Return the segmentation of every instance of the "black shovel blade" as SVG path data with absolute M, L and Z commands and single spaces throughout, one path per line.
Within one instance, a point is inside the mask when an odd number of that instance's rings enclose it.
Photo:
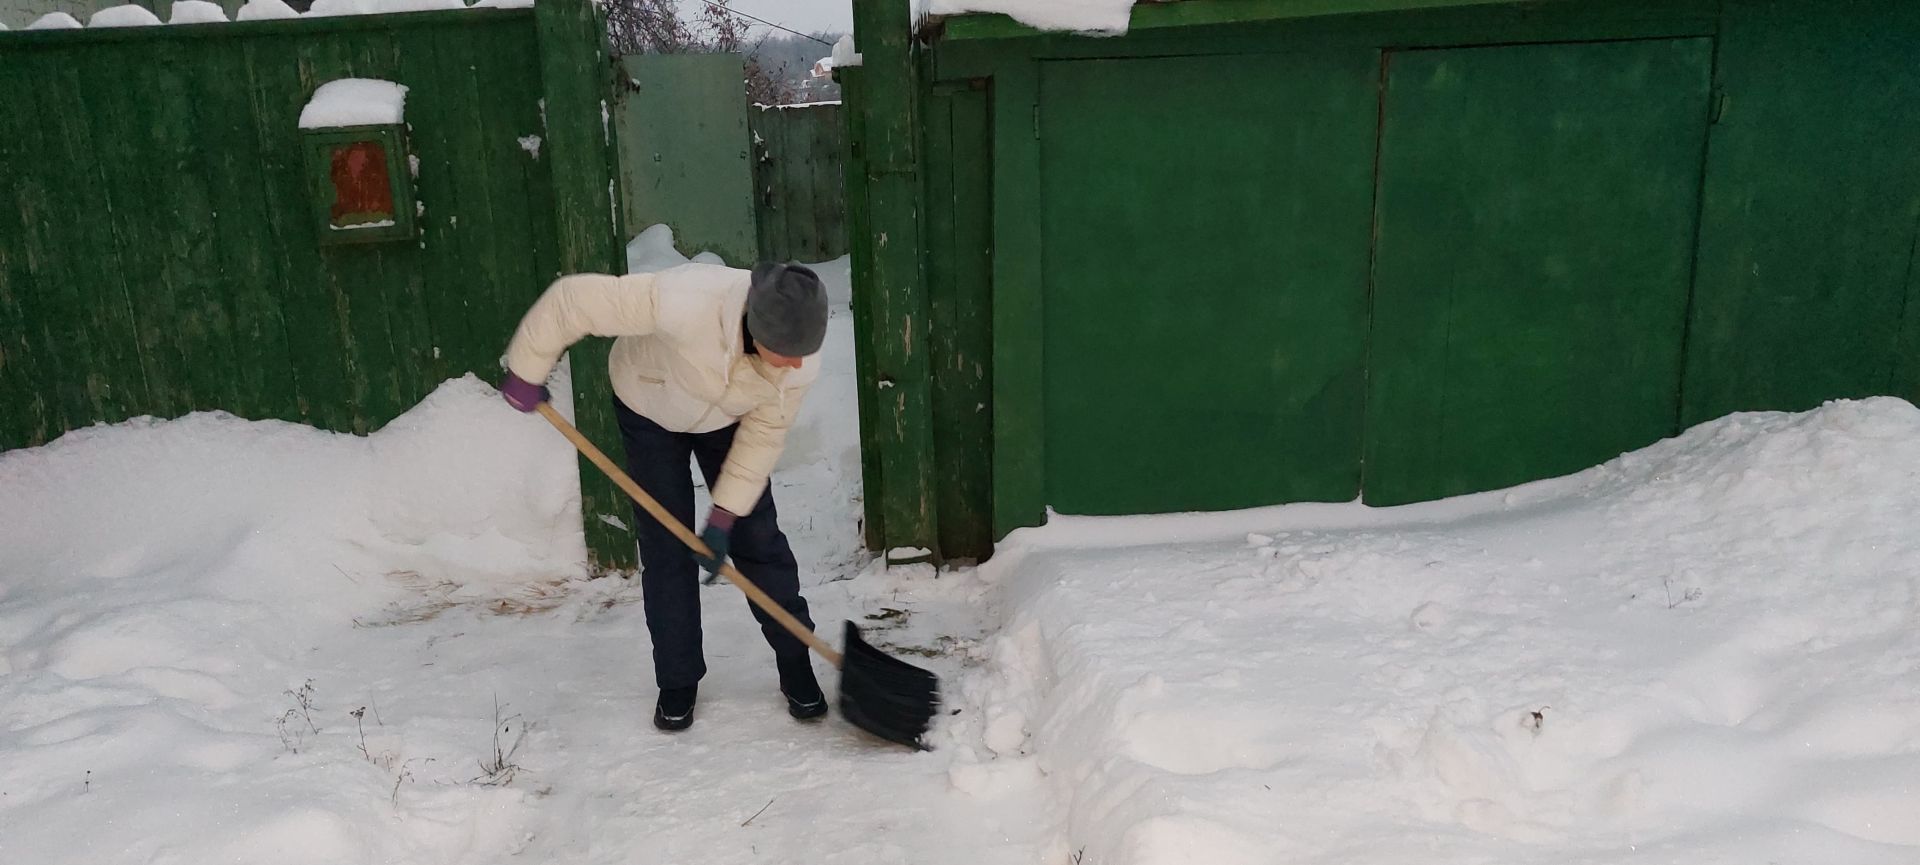
M 839 712 L 852 724 L 887 741 L 925 750 L 926 746 L 921 740 L 940 704 L 938 679 L 931 672 L 887 655 L 863 640 L 859 630 L 852 622 L 847 622 L 839 691 Z

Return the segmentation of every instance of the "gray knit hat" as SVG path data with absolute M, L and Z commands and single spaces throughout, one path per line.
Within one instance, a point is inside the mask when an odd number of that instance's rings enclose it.
M 828 313 L 825 290 L 816 274 L 804 265 L 763 263 L 753 269 L 746 304 L 747 325 L 754 340 L 775 353 L 792 357 L 804 357 L 818 352 L 824 342 Z

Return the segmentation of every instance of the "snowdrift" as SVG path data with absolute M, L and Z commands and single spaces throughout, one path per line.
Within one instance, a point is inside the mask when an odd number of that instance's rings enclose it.
M 1389 510 L 1310 505 L 1212 517 L 1065 520 L 1015 536 L 988 570 L 1003 583 L 1008 622 L 964 690 L 980 713 L 953 726 L 955 788 L 983 796 L 1031 782 L 1049 785 L 1060 807 L 1049 861 L 1136 865 L 1171 863 L 1539 863 L 1684 862 L 1912 863 L 1920 860 L 1920 518 L 1920 410 L 1896 399 L 1833 403 L 1811 413 L 1734 415 L 1579 475 L 1486 495 Z

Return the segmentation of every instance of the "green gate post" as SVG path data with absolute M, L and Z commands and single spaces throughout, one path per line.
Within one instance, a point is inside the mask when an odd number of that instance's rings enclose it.
M 884 548 L 921 547 L 939 560 L 934 499 L 931 371 L 927 354 L 929 317 L 921 249 L 922 187 L 917 146 L 916 107 L 920 77 L 913 47 L 909 5 L 898 0 L 855 0 L 854 9 L 856 38 L 865 56 L 859 90 L 865 97 L 848 108 L 862 115 L 851 124 L 861 133 L 860 145 L 866 170 L 865 197 L 866 234 L 853 241 L 870 249 L 870 278 L 856 285 L 856 304 L 871 304 L 867 327 L 855 336 L 860 350 L 872 353 L 876 387 L 860 391 L 863 413 L 871 403 L 873 422 L 863 447 L 877 450 L 878 478 L 868 471 L 866 495 L 879 503 Z
M 616 166 L 612 124 L 604 120 L 613 109 L 612 71 L 602 19 L 590 0 L 542 0 L 535 9 L 545 96 L 546 138 L 544 144 L 552 174 L 558 238 L 558 263 L 562 272 L 625 273 L 623 232 L 617 207 Z M 626 498 L 598 469 L 581 458 L 581 508 L 590 566 L 595 575 L 637 568 L 637 551 L 631 528 L 623 528 L 632 517 Z M 587 339 L 570 351 L 576 425 L 605 450 L 618 441 L 606 364 L 609 344 L 605 339 Z

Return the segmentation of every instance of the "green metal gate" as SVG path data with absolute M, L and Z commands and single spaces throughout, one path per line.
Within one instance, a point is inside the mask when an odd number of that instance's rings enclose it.
M 1351 500 L 1358 490 L 1365 334 L 1369 202 L 1364 193 L 1371 169 L 1377 65 L 1366 52 L 1080 61 L 1042 64 L 1039 118 L 1043 213 L 1045 463 L 1047 501 L 1066 513 L 1113 514 L 1247 506 L 1281 500 Z
M 751 266 L 757 256 L 743 59 L 739 54 L 630 55 L 620 59 L 626 83 L 613 110 L 619 131 L 624 220 L 636 232 L 656 223 L 673 227 L 677 249 L 687 255 L 710 250 L 733 266 Z
M 1496 488 L 1582 469 L 1677 432 L 1682 352 L 1710 84 L 1711 40 L 1685 39 L 1389 52 L 1382 114 L 1364 487 L 1369 504 L 1398 504 Z

